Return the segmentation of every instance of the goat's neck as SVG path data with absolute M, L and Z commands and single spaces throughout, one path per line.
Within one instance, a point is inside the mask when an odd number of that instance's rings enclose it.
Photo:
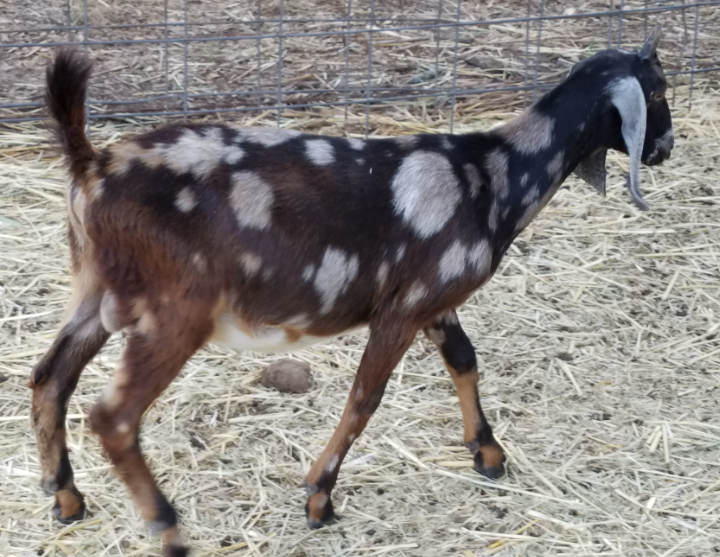
M 483 165 L 490 181 L 489 196 L 483 203 L 487 212 L 488 231 L 493 238 L 496 249 L 504 252 L 513 240 L 543 208 L 580 161 L 601 146 L 598 137 L 594 106 L 578 107 L 574 101 L 568 99 L 566 110 L 562 98 L 548 96 L 535 106 L 513 120 L 488 134 Z M 553 106 L 564 108 L 553 111 Z

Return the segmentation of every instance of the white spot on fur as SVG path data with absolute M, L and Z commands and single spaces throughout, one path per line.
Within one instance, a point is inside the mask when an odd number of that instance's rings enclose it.
M 240 262 L 245 272 L 248 276 L 254 276 L 260 270 L 262 262 L 262 258 L 258 255 L 250 252 L 244 252 L 240 257 Z
M 100 320 L 105 330 L 112 333 L 122 329 L 118 313 L 117 299 L 111 292 L 107 291 L 103 295 L 100 305 Z
M 468 263 L 479 276 L 486 276 L 490 271 L 492 263 L 492 252 L 490 244 L 487 239 L 482 239 L 469 249 L 467 256 Z
M 491 232 L 496 232 L 498 224 L 499 206 L 497 202 L 493 200 L 490 210 L 488 218 L 488 226 Z
M 179 191 L 176 197 L 175 206 L 182 212 L 187 213 L 193 210 L 197 205 L 197 200 L 194 193 L 190 188 L 186 186 Z
M 232 165 L 236 164 L 242 160 L 245 155 L 245 151 L 241 148 L 237 146 L 230 146 L 226 148 L 226 150 L 223 159 L 225 163 Z
M 522 176 L 520 181 L 520 185 L 523 189 L 524 188 L 526 187 L 529 180 L 529 174 L 528 172 L 524 172 Z
M 467 253 L 466 249 L 459 240 L 456 240 L 444 253 L 439 262 L 439 274 L 440 280 L 444 283 L 456 278 L 460 276 L 465 269 L 465 261 Z
M 311 264 L 308 264 L 304 269 L 302 274 L 302 278 L 307 282 L 313 281 L 312 280 L 315 274 L 315 266 Z
M 328 462 L 326 468 L 325 467 L 326 472 L 330 472 L 334 471 L 337 466 L 339 462 L 339 455 L 336 453 L 331 456 L 331 457 Z
M 365 159 L 361 158 L 356 158 L 355 161 L 359 166 L 361 166 L 365 164 Z
M 529 189 L 523 197 L 520 203 L 524 206 L 529 206 L 532 202 L 536 201 L 539 195 L 539 186 L 535 185 Z
M 161 154 L 165 163 L 170 169 L 179 174 L 191 172 L 198 179 L 205 179 L 234 147 L 225 145 L 220 128 L 215 127 L 207 130 L 202 135 L 192 129 L 186 129 L 176 142 L 168 144 L 156 145 L 154 149 Z
M 348 255 L 340 249 L 328 247 L 325 252 L 321 263 L 315 275 L 314 285 L 321 298 L 321 304 L 320 314 L 326 314 L 331 310 L 337 298 L 346 291 L 350 284 L 357 277 L 359 266 L 358 255 Z
M 552 117 L 541 114 L 534 108 L 531 108 L 510 122 L 498 129 L 499 133 L 507 139 L 518 152 L 527 155 L 531 155 L 549 147 L 552 143 L 555 121 Z
M 421 238 L 427 238 L 439 232 L 453 215 L 461 199 L 461 194 L 458 181 L 447 158 L 439 153 L 424 151 L 416 151 L 406 156 L 398 169 L 391 184 L 395 211 L 402 216 L 404 221 L 410 225 Z
M 407 150 L 412 149 L 416 146 L 419 141 L 419 136 L 415 135 L 405 135 L 394 138 L 395 143 L 402 148 Z
M 126 434 L 130 432 L 130 424 L 127 422 L 123 422 L 119 424 L 118 424 L 116 428 L 116 431 L 121 434 Z
M 348 443 L 353 443 L 354 441 L 357 437 L 357 435 L 353 433 L 352 433 L 348 435 L 347 440 Z
M 305 141 L 306 156 L 315 164 L 321 166 L 332 164 L 335 160 L 334 149 L 332 145 L 328 140 L 322 139 L 313 139 Z
M 364 149 L 366 144 L 365 141 L 358 138 L 347 138 L 347 140 L 351 148 L 358 151 Z
M 509 156 L 502 150 L 498 147 L 486 155 L 485 166 L 491 181 L 492 188 L 495 193 L 502 198 L 506 198 L 509 193 L 509 177 L 508 173 L 509 167 Z
M 276 128 L 251 127 L 247 128 L 235 128 L 240 135 L 239 140 L 246 141 L 254 143 L 258 143 L 266 147 L 273 147 L 281 144 L 301 135 L 299 131 L 286 129 Z
M 474 164 L 470 163 L 463 164 L 463 168 L 465 175 L 470 187 L 470 194 L 471 198 L 475 199 L 481 190 L 482 184 L 481 178 L 477 168 Z
M 553 185 L 557 183 L 562 177 L 563 166 L 564 160 L 564 153 L 562 150 L 557 152 L 555 156 L 548 163 L 546 167 L 546 171 Z
M 395 254 L 395 262 L 398 263 L 402 260 L 406 252 L 406 244 L 404 243 L 399 246 L 398 247 Z
M 441 146 L 444 150 L 452 150 L 454 146 L 450 138 L 450 136 L 444 135 L 443 135 L 440 140 Z
M 378 268 L 376 279 L 379 287 L 382 288 L 384 285 L 387 279 L 389 271 L 389 265 L 387 261 L 383 261 Z
M 305 335 L 288 339 L 287 333 L 284 327 L 260 325 L 252 327 L 238 319 L 236 315 L 229 312 L 223 312 L 216 318 L 212 335 L 210 341 L 217 343 L 239 350 L 249 350 L 269 353 L 293 351 L 324 340 L 324 337 Z M 292 326 L 289 322 L 286 326 Z
M 271 221 L 271 210 L 274 197 L 272 187 L 253 171 L 233 172 L 231 179 L 233 185 L 230 194 L 230 203 L 239 224 L 244 227 L 263 229 L 269 226 Z
M 191 258 L 191 263 L 198 271 L 202 273 L 207 270 L 207 263 L 205 258 L 200 252 L 195 252 Z
M 427 294 L 427 289 L 424 284 L 420 280 L 416 280 L 411 286 L 408 290 L 404 298 L 404 304 L 406 308 L 410 309 L 417 305 Z

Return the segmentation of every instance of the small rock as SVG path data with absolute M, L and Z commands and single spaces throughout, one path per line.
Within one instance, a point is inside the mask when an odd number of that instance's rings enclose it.
M 276 362 L 264 369 L 261 375 L 261 384 L 267 387 L 272 387 L 281 392 L 298 393 L 303 393 L 309 390 L 311 383 L 311 379 L 310 368 L 308 364 L 289 359 L 284 359 Z

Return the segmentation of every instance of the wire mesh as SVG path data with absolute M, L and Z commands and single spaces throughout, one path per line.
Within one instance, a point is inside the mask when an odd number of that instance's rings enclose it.
M 556 0 L 518 0 L 501 3 L 452 0 L 361 0 L 341 2 L 262 0 L 249 3 L 177 0 L 101 3 L 84 0 L 48 0 L 42 8 L 17 0 L 0 17 L 0 124 L 44 119 L 42 70 L 57 47 L 73 45 L 88 49 L 97 62 L 89 93 L 88 119 L 155 117 L 181 118 L 238 113 L 274 114 L 279 126 L 290 111 L 327 107 L 342 108 L 346 127 L 350 125 L 349 115 L 359 114 L 363 132 L 372 134 L 370 112 L 397 102 L 442 114 L 452 131 L 458 104 L 482 102 L 481 106 L 513 108 L 528 104 L 542 91 L 562 79 L 572 63 L 604 47 L 635 48 L 657 24 L 664 29 L 663 63 L 673 85 L 688 85 L 687 102 L 691 101 L 697 74 L 720 73 L 718 40 L 713 40 L 720 17 L 720 0 L 699 2 L 610 0 L 567 3 Z

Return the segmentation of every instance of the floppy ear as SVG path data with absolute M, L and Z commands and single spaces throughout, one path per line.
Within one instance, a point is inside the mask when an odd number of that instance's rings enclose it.
M 643 91 L 639 81 L 634 77 L 625 77 L 611 83 L 608 89 L 611 102 L 619 112 L 622 122 L 621 133 L 627 149 L 630 160 L 630 165 L 627 186 L 636 205 L 642 210 L 647 210 L 648 207 L 639 190 L 639 171 L 646 130 L 647 108 Z

